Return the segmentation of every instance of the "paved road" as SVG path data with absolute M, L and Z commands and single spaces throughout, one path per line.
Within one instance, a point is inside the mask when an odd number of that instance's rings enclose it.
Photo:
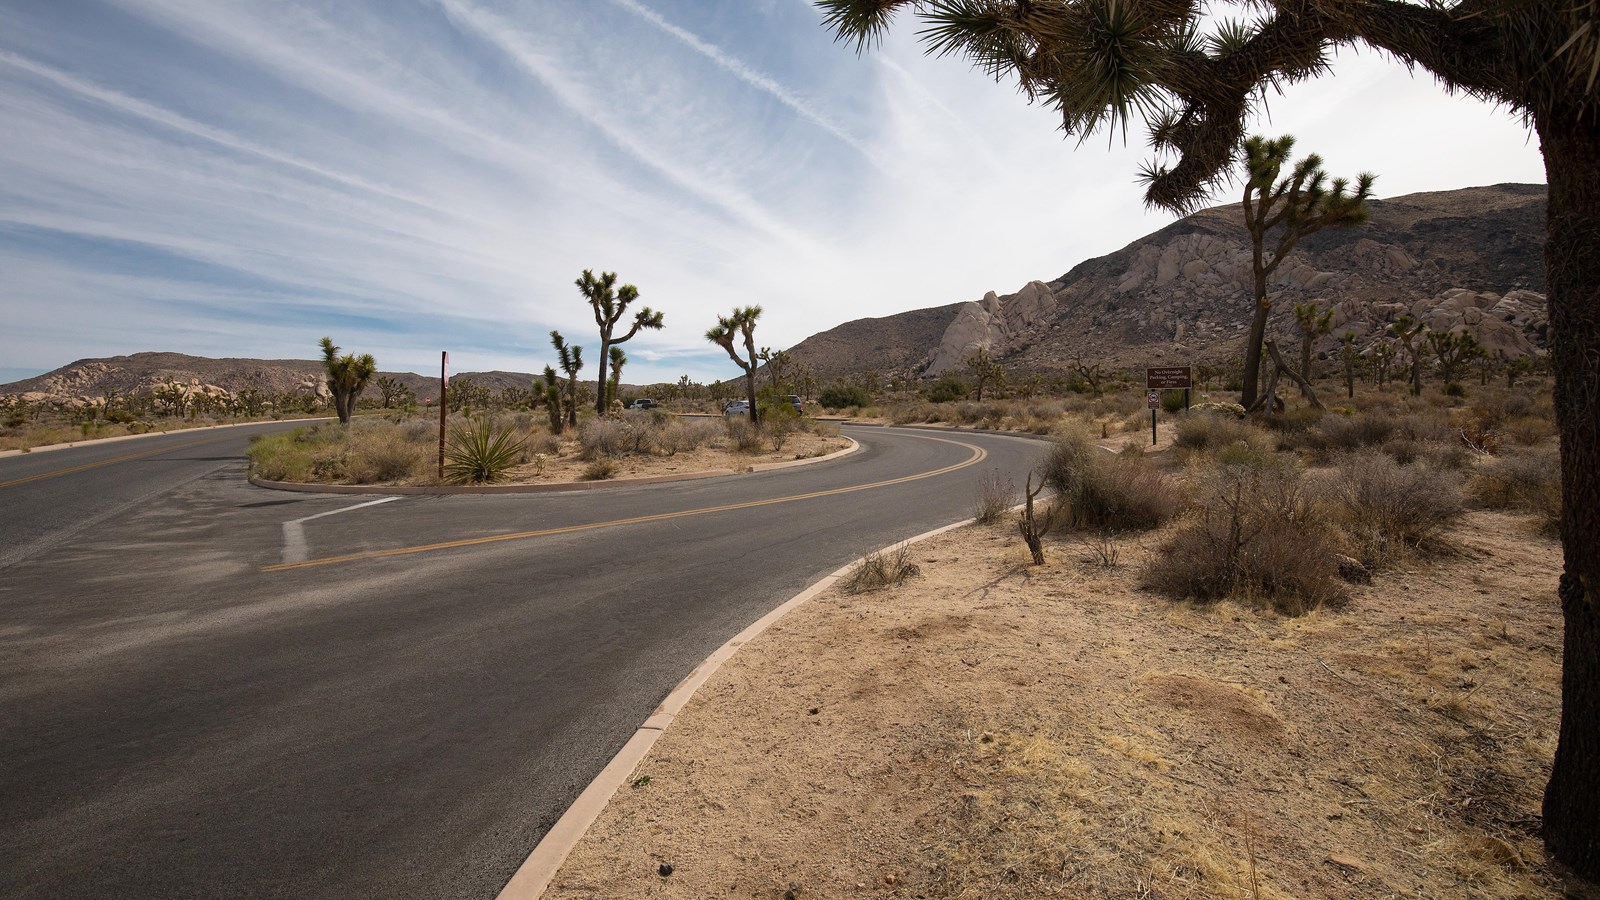
M 380 498 L 270 493 L 243 482 L 242 434 L 166 449 L 129 442 L 95 457 L 77 450 L 0 459 L 0 896 L 11 897 L 492 897 L 556 818 L 677 681 L 723 641 L 816 578 L 872 548 L 969 515 L 978 474 L 993 467 L 1020 474 L 1044 448 L 1022 438 L 852 428 L 864 451 L 833 462 L 757 475 L 573 494 Z M 156 452 L 35 481 L 21 479 L 147 450 Z M 28 517 L 58 510 L 44 526 Z

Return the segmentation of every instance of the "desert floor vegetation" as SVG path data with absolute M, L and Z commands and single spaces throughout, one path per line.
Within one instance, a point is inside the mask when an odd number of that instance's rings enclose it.
M 447 438 L 446 482 L 550 483 L 680 474 L 712 470 L 741 471 L 754 464 L 821 456 L 847 446 L 836 425 L 797 418 L 781 427 L 755 429 L 742 419 L 680 417 L 652 411 L 628 412 L 619 418 L 591 416 L 559 435 L 552 433 L 543 418 L 526 412 L 497 412 L 454 420 Z M 430 485 L 438 483 L 438 423 L 430 418 L 391 419 L 372 417 L 355 419 L 347 429 L 328 423 L 255 440 L 249 451 L 252 474 L 268 480 L 352 484 Z
M 559 875 L 550 897 L 838 896 L 862 892 L 911 897 L 1558 897 L 1569 887 L 1546 861 L 1538 817 L 1558 729 L 1561 616 L 1554 590 L 1561 550 L 1548 534 L 1557 468 L 1548 400 L 1493 392 L 1481 397 L 1415 398 L 1372 392 L 1338 407 L 1243 419 L 1222 407 L 1161 417 L 1161 444 L 1149 450 L 1148 412 L 1107 403 L 1062 411 L 1048 423 L 1053 444 L 1029 483 L 1046 480 L 1044 562 L 1037 565 L 1005 504 L 1019 502 L 1019 486 L 991 472 L 974 477 L 975 525 L 858 567 L 867 584 L 831 590 L 770 628 L 709 681 L 640 767 L 648 786 L 620 792 Z M 874 576 L 907 566 L 917 575 L 900 581 Z M 1138 419 L 1135 435 L 1111 427 Z
M 650 776 L 645 787 L 621 790 L 557 877 L 550 897 L 790 896 L 1329 898 L 1400 896 L 1499 898 L 1561 896 L 1560 882 L 1544 861 L 1537 816 L 1555 738 L 1561 619 L 1551 585 L 1560 550 L 1505 512 L 1469 511 L 1442 535 L 1456 549 L 1449 556 L 1417 557 L 1348 590 L 1343 608 L 1289 617 L 1242 602 L 1175 603 L 1140 586 L 1140 576 L 1179 525 L 1120 538 L 1121 566 L 1087 565 L 1076 537 L 1058 533 L 1051 565 L 1034 567 L 1009 521 L 973 527 L 913 546 L 918 578 L 866 594 L 832 590 L 781 620 L 720 670 L 680 715 L 635 774 Z
M 0 419 L 0 451 L 31 449 L 62 444 L 70 444 L 133 435 L 168 432 L 215 426 L 275 421 L 292 418 L 313 418 L 324 414 L 313 412 L 299 412 L 288 415 L 240 416 L 204 413 L 191 416 L 149 416 L 132 418 L 128 421 L 109 421 L 99 417 L 86 420 L 82 412 L 38 412 L 26 415 L 10 415 Z

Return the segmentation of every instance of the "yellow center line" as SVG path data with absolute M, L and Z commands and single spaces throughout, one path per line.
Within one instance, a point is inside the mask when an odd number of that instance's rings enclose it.
M 218 441 L 222 438 L 210 437 L 205 440 L 190 442 L 173 446 L 168 446 L 157 449 L 124 455 L 99 461 L 47 472 L 8 481 L 0 482 L 0 488 L 5 488 L 75 473 L 103 466 L 190 448 Z
M 987 457 L 987 451 L 980 447 L 962 442 L 940 438 L 924 438 L 963 447 L 972 451 L 972 455 L 964 461 L 924 473 L 861 485 L 837 488 L 796 495 L 585 524 L 449 541 L 417 546 L 363 552 L 296 562 L 263 566 L 260 571 L 270 573 L 495 543 L 609 528 L 761 507 L 887 487 L 939 476 L 977 464 Z

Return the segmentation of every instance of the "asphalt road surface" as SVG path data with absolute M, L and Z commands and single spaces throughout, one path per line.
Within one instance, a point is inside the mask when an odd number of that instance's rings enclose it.
M 971 515 L 978 476 L 996 468 L 1020 481 L 1045 446 L 1022 438 L 849 427 L 864 449 L 838 460 L 781 471 L 669 484 L 556 494 L 401 497 L 289 494 L 248 486 L 241 452 L 249 434 L 271 426 L 161 437 L 0 459 L 0 895 L 10 898 L 345 897 L 492 898 L 559 815 L 681 678 L 732 635 L 821 576 L 871 549 Z

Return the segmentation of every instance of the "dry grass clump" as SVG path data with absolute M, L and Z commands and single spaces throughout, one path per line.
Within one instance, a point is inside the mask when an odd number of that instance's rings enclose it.
M 1368 567 L 1380 567 L 1407 553 L 1437 547 L 1439 536 L 1459 518 L 1463 510 L 1459 476 L 1421 461 L 1407 466 L 1381 453 L 1368 451 L 1349 455 L 1339 464 L 1339 475 L 1333 487 L 1343 529 L 1355 547 L 1357 557 Z
M 980 524 L 992 524 L 1000 520 L 1018 501 L 1018 490 L 1013 480 L 998 470 L 992 470 L 980 476 L 976 489 L 974 518 Z
M 910 561 L 910 551 L 908 546 L 903 544 L 867 554 L 841 583 L 845 593 L 856 594 L 874 591 L 900 585 L 908 578 L 920 574 L 920 568 Z
M 1268 460 L 1259 465 L 1224 465 L 1204 476 L 1194 514 L 1170 538 L 1163 553 L 1145 567 L 1141 580 L 1146 587 L 1172 598 L 1209 602 L 1230 598 L 1270 608 L 1287 615 L 1299 615 L 1324 606 L 1340 606 L 1349 596 L 1338 578 L 1338 565 L 1327 548 L 1334 537 L 1293 460 Z
M 765 448 L 765 439 L 760 429 L 743 417 L 726 417 L 724 424 L 726 436 L 734 450 L 743 453 L 759 453 Z

